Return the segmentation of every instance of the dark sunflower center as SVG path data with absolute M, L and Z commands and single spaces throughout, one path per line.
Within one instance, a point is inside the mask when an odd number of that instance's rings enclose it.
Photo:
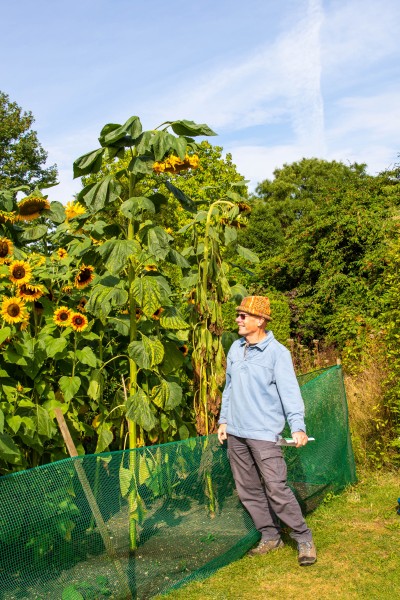
M 67 321 L 68 319 L 68 313 L 64 312 L 60 313 L 58 318 L 62 321 Z
M 0 257 L 2 258 L 6 257 L 9 252 L 9 247 L 7 243 L 3 241 L 1 242 L 0 243 Z
M 78 281 L 81 283 L 83 283 L 87 281 L 91 276 L 91 270 L 89 269 L 85 269 L 81 271 L 78 276 Z
M 13 275 L 15 279 L 22 279 L 25 277 L 26 273 L 25 269 L 21 266 L 20 266 L 13 268 Z
M 22 293 L 26 296 L 33 296 L 35 295 L 35 291 L 29 288 L 27 288 L 24 284 L 20 289 Z
M 76 326 L 80 326 L 84 323 L 84 319 L 82 317 L 78 316 L 77 316 L 75 317 L 74 318 L 74 323 Z
M 7 309 L 7 312 L 10 316 L 15 318 L 16 317 L 20 314 L 21 310 L 20 306 L 17 304 L 10 304 Z

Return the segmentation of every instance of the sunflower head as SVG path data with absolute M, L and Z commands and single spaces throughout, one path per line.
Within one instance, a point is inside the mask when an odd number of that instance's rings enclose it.
M 8 238 L 2 237 L 4 238 L 0 238 L 0 264 L 3 264 L 10 259 L 13 252 L 13 243 Z
M 44 287 L 40 285 L 36 285 L 29 283 L 25 283 L 20 285 L 17 292 L 18 297 L 23 298 L 25 301 L 32 302 L 36 300 L 42 296 L 45 292 Z
M 184 344 L 178 348 L 182 352 L 183 356 L 187 356 L 189 349 L 187 345 L 185 344 Z
M 60 260 L 68 258 L 68 251 L 63 248 L 59 248 L 57 251 L 57 256 Z
M 175 155 L 172 154 L 166 158 L 162 161 L 156 161 L 153 165 L 153 171 L 157 173 L 175 173 L 192 168 L 198 168 L 199 164 L 199 159 L 198 155 L 191 156 L 185 155 L 184 160 Z
M 85 307 L 88 301 L 89 300 L 85 297 L 82 297 L 79 302 L 77 306 L 78 310 L 78 311 L 85 312 Z
M 15 211 L 8 212 L 6 211 L 0 210 L 0 223 L 3 224 L 8 223 L 12 224 L 18 221 L 18 216 Z
M 30 196 L 23 199 L 18 205 L 18 216 L 19 220 L 31 221 L 41 216 L 43 212 L 50 209 L 50 202 L 46 198 L 39 196 Z
M 25 303 L 23 299 L 17 297 L 5 298 L 4 296 L 1 306 L 1 316 L 7 323 L 12 324 L 16 324 L 27 320 L 28 316 Z
M 152 271 L 157 271 L 158 269 L 156 265 L 152 264 L 149 264 L 144 266 L 144 270 L 149 272 Z
M 58 325 L 63 327 L 67 327 L 71 324 L 71 320 L 72 312 L 68 307 L 64 306 L 62 306 L 55 311 L 53 317 L 54 322 Z
M 80 268 L 79 272 L 75 278 L 75 287 L 78 289 L 82 289 L 88 286 L 93 281 L 94 277 L 94 267 L 90 265 L 87 266 L 83 264 Z
M 65 210 L 66 218 L 67 221 L 85 213 L 86 211 L 85 207 L 78 202 L 71 201 L 66 204 Z
M 19 286 L 28 283 L 32 277 L 32 272 L 31 267 L 28 262 L 22 260 L 20 261 L 16 260 L 11 263 L 9 267 L 10 277 L 11 281 Z
M 81 313 L 77 312 L 76 313 L 72 313 L 70 325 L 75 331 L 80 332 L 87 328 L 88 324 L 88 320 L 86 316 Z
M 153 313 L 152 318 L 156 320 L 159 320 L 161 315 L 161 313 L 165 310 L 161 307 L 154 312 L 156 313 Z

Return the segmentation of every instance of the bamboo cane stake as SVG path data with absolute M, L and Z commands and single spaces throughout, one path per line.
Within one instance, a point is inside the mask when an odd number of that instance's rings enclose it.
M 87 500 L 97 525 L 98 529 L 103 541 L 107 554 L 114 564 L 123 593 L 126 600 L 132 600 L 133 596 L 130 590 L 127 576 L 117 556 L 105 523 L 85 472 L 81 463 L 79 460 L 74 460 L 73 463 Z M 62 435 L 68 451 L 71 457 L 77 457 L 78 454 L 62 412 L 60 408 L 55 408 L 54 412 Z

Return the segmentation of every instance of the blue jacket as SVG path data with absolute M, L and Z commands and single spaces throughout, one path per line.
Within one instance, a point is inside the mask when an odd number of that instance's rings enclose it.
M 227 358 L 226 382 L 223 394 L 219 424 L 227 423 L 227 433 L 240 437 L 259 440 L 276 441 L 283 429 L 287 420 L 292 433 L 296 431 L 306 431 L 304 420 L 304 404 L 293 366 L 291 355 L 288 349 L 278 342 L 271 331 L 267 331 L 267 337 L 257 344 L 246 347 L 244 338 L 235 341 L 230 348 Z

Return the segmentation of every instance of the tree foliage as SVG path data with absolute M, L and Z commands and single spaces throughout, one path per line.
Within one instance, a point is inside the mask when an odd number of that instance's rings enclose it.
M 0 188 L 15 188 L 23 185 L 27 185 L 32 188 L 36 186 L 43 188 L 56 183 L 57 169 L 55 165 L 44 168 L 47 158 L 47 153 L 40 144 L 36 133 L 32 128 L 34 118 L 31 112 L 23 111 L 16 102 L 10 101 L 9 96 L 0 91 Z

